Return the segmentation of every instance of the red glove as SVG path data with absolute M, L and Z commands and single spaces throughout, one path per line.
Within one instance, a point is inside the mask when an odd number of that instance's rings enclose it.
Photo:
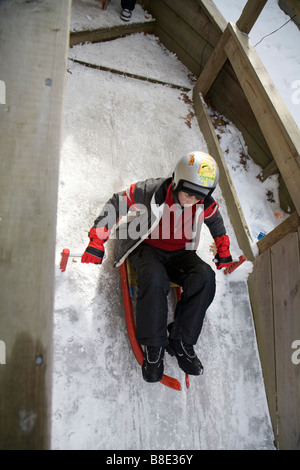
M 92 228 L 89 233 L 90 242 L 83 255 L 81 259 L 81 263 L 88 263 L 101 264 L 104 256 L 104 242 L 108 239 L 110 232 L 105 228 Z
M 230 245 L 229 237 L 227 235 L 223 235 L 218 237 L 214 238 L 217 250 L 217 252 L 214 261 L 218 270 L 224 267 L 230 267 L 232 264 L 232 259 L 231 254 L 229 249 Z

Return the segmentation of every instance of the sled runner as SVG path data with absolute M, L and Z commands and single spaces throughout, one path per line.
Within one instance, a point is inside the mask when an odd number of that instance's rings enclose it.
M 139 364 L 142 365 L 144 357 L 144 354 L 141 346 L 136 339 L 136 330 L 133 309 L 133 304 L 132 300 L 133 294 L 133 288 L 136 284 L 136 275 L 128 259 L 120 266 L 121 280 L 125 315 L 128 333 L 131 345 L 136 358 Z M 164 375 L 160 382 L 164 385 L 175 390 L 181 390 L 181 383 L 176 379 L 166 375 Z M 181 293 L 181 288 L 177 285 L 170 283 L 171 287 L 175 287 L 178 301 L 180 299 Z M 186 386 L 189 387 L 189 377 L 186 373 Z
M 105 10 L 106 10 L 107 6 L 109 2 L 109 0 L 100 0 L 102 3 L 102 9 Z

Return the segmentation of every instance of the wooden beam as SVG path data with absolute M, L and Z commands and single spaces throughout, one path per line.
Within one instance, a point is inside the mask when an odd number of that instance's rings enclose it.
M 248 0 L 242 12 L 240 17 L 236 23 L 236 25 L 240 30 L 242 32 L 249 34 L 256 21 L 268 0 Z
M 227 25 L 227 21 L 225 19 L 212 0 L 196 0 L 198 1 L 198 3 L 205 12 L 214 25 L 217 26 L 221 33 L 225 30 Z
M 270 176 L 276 173 L 278 173 L 278 168 L 276 163 L 273 159 L 259 174 L 257 177 L 263 182 Z
M 97 29 L 91 30 L 86 29 L 78 31 L 71 31 L 70 36 L 70 46 L 76 45 L 82 43 L 89 42 L 94 43 L 113 39 L 128 35 L 142 32 L 146 34 L 152 34 L 154 30 L 155 20 L 142 23 L 132 23 L 124 24 L 112 27 L 105 27 Z
M 287 0 L 287 2 L 292 9 L 294 10 L 298 17 L 299 16 L 300 18 L 300 5 L 298 0 Z
M 240 32 L 236 26 L 230 23 L 228 27 L 231 34 L 230 40 L 225 45 L 225 51 L 231 63 L 254 113 L 290 194 L 297 211 L 300 215 L 300 159 L 299 155 L 300 151 L 300 134 L 297 126 L 281 97 L 275 87 L 254 48 L 250 42 L 248 36 Z
M 296 232 L 300 224 L 300 218 L 297 212 L 292 213 L 287 219 L 282 222 L 270 232 L 263 238 L 257 242 L 257 246 L 259 250 L 259 253 L 263 253 L 270 248 L 288 234 L 292 232 Z
M 151 9 L 151 13 L 156 19 L 156 27 L 155 31 L 168 49 L 175 53 L 180 60 L 184 61 L 185 65 L 190 66 L 194 59 L 199 67 L 189 69 L 198 75 L 204 64 L 214 49 L 206 40 L 207 35 L 200 25 L 199 19 L 191 26 L 193 19 L 197 14 L 197 10 L 187 9 L 191 0 L 188 0 L 187 7 L 183 19 L 178 12 L 180 3 L 182 9 L 182 0 L 178 5 L 178 0 L 172 1 L 163 0 L 158 0 L 153 2 Z
M 297 25 L 299 29 L 300 25 L 300 5 L 299 0 L 279 0 L 279 7 L 288 15 L 292 18 L 296 15 L 296 16 L 293 20 Z
M 172 82 L 167 82 L 153 78 L 140 75 L 115 69 L 110 67 L 94 64 L 77 59 L 69 58 L 69 60 L 82 65 L 86 67 L 108 72 L 126 77 L 128 77 L 139 80 L 170 87 L 171 88 L 176 89 L 187 92 L 191 91 L 191 88 L 171 83 Z
M 207 144 L 209 153 L 214 156 L 219 166 L 220 174 L 220 186 L 225 199 L 229 215 L 240 247 L 248 260 L 254 260 L 254 255 L 249 240 L 250 235 L 248 227 L 239 201 L 223 154 L 221 149 L 214 129 L 204 103 L 199 94 L 194 88 L 193 100 L 194 98 L 194 107 L 198 122 Z
M 274 330 L 273 299 L 271 261 L 271 252 L 268 250 L 255 259 L 253 265 L 253 269 L 248 278 L 249 295 L 253 314 L 256 334 L 266 392 L 269 409 L 274 435 L 277 436 L 277 413 L 276 390 L 276 374 L 275 353 Z
M 194 87 L 197 93 L 201 93 L 203 97 L 205 97 L 216 78 L 218 74 L 226 62 L 227 56 L 225 52 L 225 47 L 227 43 L 231 36 L 230 32 L 227 28 L 221 37 L 216 47 L 215 47 L 206 64 Z
M 1 213 L 0 276 L 1 296 L 0 339 L 6 344 L 6 364 L 0 366 L 0 448 L 12 450 L 50 449 L 52 374 L 53 311 L 56 225 L 60 141 L 63 116 L 63 101 L 67 62 L 67 54 L 71 8 L 71 0 L 41 0 L 37 2 L 12 0 L 8 2 L 0 2 L 1 58 L 1 78 L 6 84 L 6 105 L 0 105 L 0 161 Z
M 212 20 L 207 14 L 205 10 L 201 8 L 199 3 L 194 0 L 185 0 L 184 4 L 184 8 L 182 8 L 182 0 L 160 0 L 157 2 L 160 8 L 162 2 L 165 4 L 178 15 L 178 17 L 189 25 L 191 29 L 195 30 L 198 35 L 202 36 L 209 45 L 215 47 L 222 34 L 221 30 Z M 177 24 L 172 19 L 170 16 L 169 21 L 169 28 L 171 27 L 170 22 L 175 23 L 175 29 Z M 168 17 L 170 12 L 167 12 Z
M 299 354 L 293 359 L 295 349 L 294 342 L 299 351 L 300 327 L 300 269 L 299 242 L 298 233 L 291 233 L 281 240 L 271 248 L 274 315 L 275 352 L 277 392 L 278 436 L 279 450 L 300 450 L 300 379 Z

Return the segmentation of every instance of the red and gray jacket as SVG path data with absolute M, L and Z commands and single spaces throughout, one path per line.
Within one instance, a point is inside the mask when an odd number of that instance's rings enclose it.
M 149 179 L 133 184 L 123 192 L 115 193 L 104 206 L 99 216 L 95 221 L 93 228 L 98 228 L 97 233 L 100 239 L 102 233 L 106 232 L 105 238 L 115 238 L 115 266 L 119 266 L 134 249 L 141 243 L 151 243 L 151 236 L 159 226 L 168 203 L 172 182 L 172 178 L 165 179 L 159 178 L 157 179 Z M 193 207 L 191 239 L 185 240 L 185 249 L 196 250 L 199 244 L 202 221 L 207 225 L 213 238 L 226 234 L 222 216 L 218 210 L 219 204 L 210 196 Z M 171 233 L 169 248 L 165 239 L 161 246 L 164 249 L 181 249 L 182 245 L 175 240 Z M 182 210 L 175 193 L 171 192 L 178 212 Z

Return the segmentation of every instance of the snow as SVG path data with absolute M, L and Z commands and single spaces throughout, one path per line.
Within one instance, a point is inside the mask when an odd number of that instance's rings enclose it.
M 179 379 L 183 388 L 179 393 L 159 384 L 149 384 L 143 381 L 140 368 L 133 355 L 127 335 L 118 269 L 113 267 L 113 240 L 106 242 L 106 258 L 101 266 L 81 264 L 79 259 L 71 256 L 65 273 L 59 270 L 60 253 L 65 247 L 82 254 L 88 242 L 88 232 L 103 204 L 114 192 L 123 190 L 133 182 L 151 177 L 170 176 L 175 163 L 185 152 L 200 149 L 207 151 L 205 140 L 192 113 L 192 92 L 148 82 L 102 70 L 88 68 L 69 60 L 66 86 L 65 117 L 61 156 L 57 229 L 52 432 L 52 449 L 152 450 L 275 449 L 263 382 L 246 282 L 253 265 L 247 261 L 229 277 L 216 271 L 217 289 L 215 300 L 208 311 L 196 350 L 205 368 L 204 376 L 190 378 L 191 385 L 188 391 L 184 385 L 184 376 L 173 357 L 165 356 L 165 373 Z M 162 46 L 153 35 L 136 34 L 100 44 L 86 44 L 70 48 L 69 57 L 101 66 L 128 72 L 192 89 L 195 79 L 176 57 Z M 252 236 L 255 250 L 255 231 L 270 231 L 285 215 L 278 207 L 276 177 L 262 184 L 255 177 L 261 171 L 249 159 L 241 166 L 240 151 L 247 151 L 243 138 L 230 122 L 220 130 L 221 142 Z M 96 25 L 119 24 L 119 0 L 111 0 L 107 10 L 103 12 L 96 1 L 82 2 L 74 0 L 71 28 L 92 28 Z M 215 192 L 231 241 L 231 250 L 235 259 L 241 254 L 221 191 L 218 187 Z M 214 268 L 211 249 L 212 237 L 204 226 L 198 254 Z M 135 21 L 147 15 L 138 4 L 134 14 Z M 271 204 L 264 195 L 268 190 L 273 191 L 275 202 Z M 175 297 L 171 295 L 169 300 L 171 317 Z M 222 0 L 222 4 L 232 5 L 242 3 Z M 273 10 L 274 24 L 279 12 Z M 268 17 L 271 30 L 274 25 Z
M 71 32 L 91 30 L 98 29 L 99 27 L 104 28 L 111 28 L 109 27 L 124 25 L 123 21 L 120 17 L 120 0 L 109 0 L 109 5 L 106 10 L 102 10 L 102 2 L 99 0 L 73 0 L 72 5 L 71 21 L 70 28 Z M 150 22 L 154 20 L 149 13 L 144 11 L 142 7 L 138 4 L 136 4 L 131 22 L 132 23 Z
M 119 70 L 123 72 L 137 75 L 143 77 L 146 69 L 147 71 L 147 77 L 156 80 L 191 89 L 192 85 L 188 75 L 187 69 L 179 62 L 174 60 L 174 56 L 161 45 L 158 39 L 152 35 L 146 35 L 140 33 L 133 36 L 129 36 L 114 40 L 113 45 L 113 50 L 114 54 L 112 55 L 112 46 L 111 42 L 103 42 L 96 45 L 88 43 L 84 45 L 73 46 L 68 57 L 81 61 L 85 61 L 95 65 Z M 133 57 L 138 57 L 140 60 L 132 60 Z M 143 55 L 140 54 L 142 49 Z M 170 83 L 170 76 L 172 79 Z

